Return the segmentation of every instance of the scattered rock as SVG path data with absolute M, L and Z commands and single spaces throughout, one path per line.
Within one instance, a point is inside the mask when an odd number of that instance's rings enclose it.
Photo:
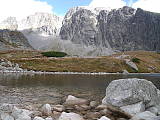
M 53 120 L 53 118 L 52 117 L 49 117 L 45 118 L 45 120 Z
M 91 109 L 91 107 L 87 105 L 83 104 L 84 105 L 75 105 L 74 108 L 79 111 L 85 111 Z
M 128 74 L 130 73 L 126 70 L 123 70 L 123 74 Z
M 95 101 L 91 101 L 90 104 L 91 107 L 93 108 L 97 107 L 98 103 Z
M 84 120 L 83 117 L 78 114 L 74 113 L 70 113 L 62 112 L 62 113 L 58 120 Z
M 146 112 L 139 113 L 134 116 L 131 120 L 160 120 L 160 117 L 159 117 L 152 113 L 148 111 L 144 111 Z
M 86 117 L 90 119 L 96 119 L 102 116 L 101 115 L 99 112 L 90 112 L 86 114 Z
M 19 120 L 23 118 L 25 120 L 30 120 L 31 119 L 30 115 L 32 114 L 32 111 L 27 110 L 23 109 L 20 109 L 14 106 L 13 110 L 11 115 L 16 119 L 20 119 Z
M 33 118 L 37 116 L 42 116 L 42 112 L 38 111 L 32 111 L 34 112 L 30 115 L 31 117 L 32 118 Z
M 3 120 L 14 120 L 14 118 L 10 115 L 7 113 L 3 113 L 2 112 L 1 117 L 0 119 Z
M 62 112 L 65 110 L 64 106 L 62 105 L 54 105 L 53 107 L 53 111 Z
M 41 110 L 43 115 L 47 115 L 47 116 L 51 114 L 52 113 L 51 108 L 52 107 L 48 104 L 44 104 L 46 105 L 43 105 Z
M 11 104 L 7 104 L 3 103 L 5 104 L 0 105 L 0 111 L 7 112 L 12 112 L 14 107 L 15 106 Z
M 128 59 L 125 59 L 127 65 L 129 65 L 129 66 L 137 71 L 139 70 L 136 64 Z
M 60 116 L 62 114 L 59 112 L 53 111 L 54 118 L 57 120 Z
M 73 105 L 86 104 L 88 103 L 88 101 L 84 99 L 75 97 L 71 95 L 69 95 L 66 100 L 64 104 L 65 105 Z
M 103 110 L 107 108 L 107 105 L 102 104 L 100 105 L 99 105 L 95 108 L 98 110 Z
M 19 118 L 15 119 L 18 120 L 31 120 L 31 117 L 26 115 L 20 115 Z
M 112 120 L 107 117 L 103 116 L 99 119 L 97 120 Z
M 111 115 L 112 114 L 111 111 L 107 110 L 109 109 L 106 109 L 98 111 L 102 114 L 100 115 Z
M 37 116 L 32 120 L 45 120 L 41 117 L 37 117 Z

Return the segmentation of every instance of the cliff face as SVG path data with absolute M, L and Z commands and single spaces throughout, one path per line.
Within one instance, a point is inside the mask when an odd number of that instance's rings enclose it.
M 126 51 L 135 50 L 144 50 L 159 51 L 160 49 L 160 14 L 148 12 L 141 9 L 136 10 L 132 8 L 128 7 L 124 7 L 117 10 L 113 10 L 109 11 L 103 9 L 98 11 L 84 8 L 73 10 L 72 8 L 67 14 L 64 19 L 62 27 L 60 33 L 61 38 L 64 40 L 70 40 L 74 43 L 79 44 L 83 44 L 87 46 L 91 45 L 95 46 L 100 47 L 110 48 L 114 50 Z M 70 17 L 66 16 L 70 13 Z
M 53 14 L 45 13 L 36 13 L 33 15 L 31 15 L 20 21 L 19 21 L 18 25 L 18 29 L 21 30 L 32 30 L 30 31 L 35 32 L 39 34 L 50 35 L 57 35 L 59 34 L 59 30 L 61 26 L 61 20 L 62 22 L 61 18 Z
M 20 32 L 16 31 L 4 30 L 0 30 L 0 50 L 4 50 L 15 49 L 33 49 L 29 43 L 28 42 L 28 41 L 24 35 Z

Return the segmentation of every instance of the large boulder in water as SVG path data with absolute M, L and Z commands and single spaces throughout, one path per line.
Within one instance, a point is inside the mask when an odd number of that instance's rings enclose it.
M 159 104 L 158 92 L 157 92 L 158 90 L 153 83 L 144 79 L 141 79 L 134 78 L 130 79 L 121 79 L 112 81 L 109 85 L 106 90 L 106 96 L 103 100 L 102 102 L 103 104 L 107 104 L 119 107 L 126 106 L 134 104 L 141 102 L 143 102 L 144 105 L 145 103 L 145 107 L 155 106 Z

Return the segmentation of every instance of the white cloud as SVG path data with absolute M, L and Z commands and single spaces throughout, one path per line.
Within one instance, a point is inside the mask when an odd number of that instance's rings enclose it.
M 148 11 L 155 12 L 159 12 L 160 14 L 160 0 L 138 0 L 138 1 L 134 3 L 132 7 L 137 8 L 141 8 Z
M 47 2 L 43 2 L 35 0 L 0 0 L 0 21 L 4 19 L 9 16 L 17 17 L 17 19 L 21 19 L 27 16 L 35 13 L 36 12 L 45 12 L 52 13 L 52 6 L 50 6 Z
M 115 9 L 120 8 L 126 5 L 126 4 L 127 3 L 122 0 L 92 0 L 92 1 L 89 6 L 92 7 L 104 7 L 112 9 Z
M 133 4 L 133 0 L 129 0 L 128 2 L 128 6 L 132 6 Z

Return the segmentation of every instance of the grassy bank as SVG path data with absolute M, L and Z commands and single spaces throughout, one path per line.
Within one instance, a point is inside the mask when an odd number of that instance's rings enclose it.
M 79 58 L 73 57 L 75 58 L 70 57 L 56 58 L 52 57 L 50 58 L 42 56 L 41 52 L 39 51 L 7 51 L 3 52 L 0 52 L 0 58 L 6 59 L 12 62 L 17 63 L 24 69 L 39 71 L 58 72 L 107 72 L 112 73 L 119 72 L 123 72 L 123 70 L 126 70 L 132 73 L 136 72 L 141 73 L 148 73 L 152 72 L 156 73 L 160 72 L 160 54 L 153 52 L 138 51 L 132 52 L 118 53 L 111 56 L 107 56 L 92 58 Z M 128 65 L 126 64 L 125 59 L 129 59 L 137 65 L 138 69 L 138 71 L 132 68 Z

